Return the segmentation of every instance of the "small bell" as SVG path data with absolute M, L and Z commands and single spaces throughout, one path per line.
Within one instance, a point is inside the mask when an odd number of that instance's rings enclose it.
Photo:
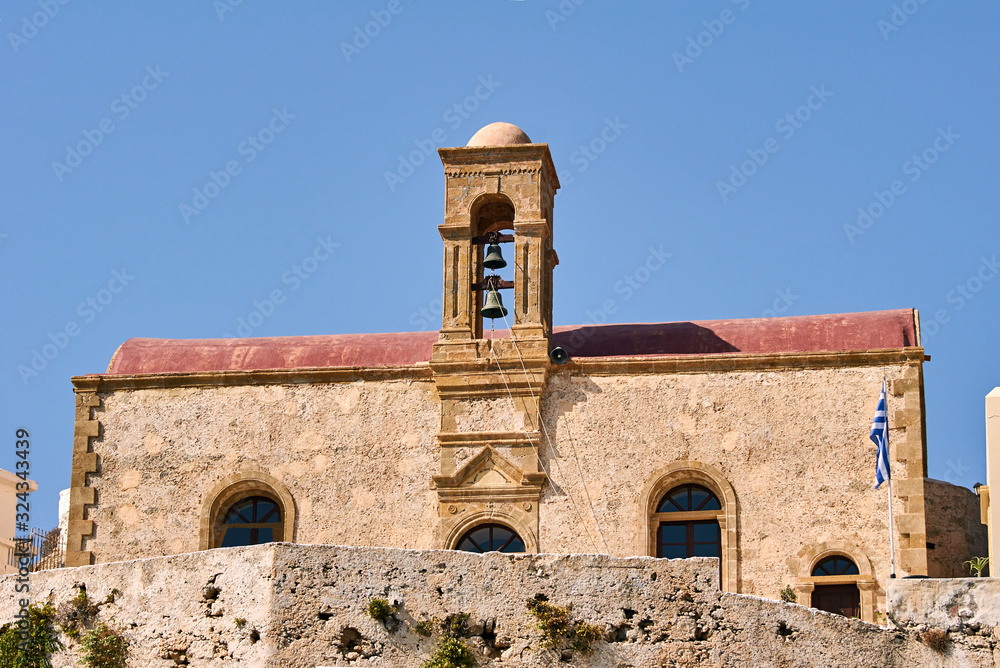
M 500 294 L 494 288 L 487 292 L 484 306 L 481 313 L 484 318 L 494 319 L 504 317 L 508 314 L 507 309 L 503 306 Z
M 488 244 L 486 255 L 483 261 L 483 266 L 492 270 L 504 268 L 508 265 L 503 258 L 501 252 L 500 244 Z

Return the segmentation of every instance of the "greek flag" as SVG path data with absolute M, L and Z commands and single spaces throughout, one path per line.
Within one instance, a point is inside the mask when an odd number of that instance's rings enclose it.
M 876 490 L 884 482 L 890 479 L 888 444 L 888 427 L 886 401 L 886 388 L 884 380 L 870 434 L 870 438 L 877 447 L 876 478 Z

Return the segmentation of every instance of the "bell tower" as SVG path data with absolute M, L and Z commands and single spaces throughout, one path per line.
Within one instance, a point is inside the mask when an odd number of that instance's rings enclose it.
M 441 470 L 431 483 L 439 494 L 439 547 L 451 549 L 467 527 L 474 527 L 481 517 L 498 518 L 519 534 L 530 552 L 537 550 L 538 503 L 546 477 L 540 466 L 540 403 L 550 364 L 548 355 L 552 328 L 552 276 L 558 259 L 552 245 L 552 215 L 554 196 L 560 185 L 547 144 L 533 143 L 521 129 L 508 123 L 493 123 L 479 130 L 465 147 L 439 148 L 446 179 L 445 216 L 439 229 L 444 245 L 443 321 L 439 341 L 434 345 L 431 364 L 442 410 L 439 436 Z
M 493 123 L 479 130 L 465 147 L 439 149 L 446 177 L 446 200 L 444 222 L 438 227 L 444 243 L 444 290 L 441 344 L 435 351 L 435 356 L 446 355 L 446 359 L 469 358 L 483 336 L 482 306 L 487 290 L 483 290 L 484 272 L 483 261 L 490 234 L 497 233 L 503 242 L 500 248 L 514 256 L 506 258 L 513 269 L 513 293 L 501 288 L 500 295 L 514 300 L 514 310 L 507 320 L 515 337 L 533 351 L 551 336 L 552 275 L 557 259 L 552 247 L 552 212 L 554 195 L 560 186 L 547 144 L 533 144 L 522 130 L 508 123 Z M 497 324 L 504 330 L 508 325 L 501 319 Z

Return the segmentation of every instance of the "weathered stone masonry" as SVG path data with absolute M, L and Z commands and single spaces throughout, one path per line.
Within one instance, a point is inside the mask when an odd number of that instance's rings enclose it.
M 994 666 L 994 615 L 974 611 L 995 608 L 995 592 L 973 592 L 965 585 L 948 600 L 963 602 L 962 617 L 949 618 L 944 608 L 938 628 L 950 629 L 944 653 L 936 652 L 920 640 L 928 625 L 908 619 L 907 591 L 895 594 L 905 628 L 892 630 L 795 605 L 721 592 L 715 560 L 618 559 L 600 556 L 473 554 L 451 551 L 416 551 L 272 544 L 40 572 L 30 576 L 33 600 L 67 601 L 84 585 L 90 600 L 101 603 L 98 619 L 122 629 L 130 642 L 130 664 L 154 668 L 235 666 L 286 668 L 344 665 L 416 668 L 428 658 L 442 630 L 435 622 L 433 639 L 415 634 L 415 623 L 465 612 L 471 616 L 468 629 L 461 634 L 478 655 L 480 667 L 583 665 L 599 668 L 671 666 L 907 667 L 920 666 Z M 540 594 L 559 606 L 570 606 L 572 617 L 602 628 L 607 638 L 595 643 L 592 655 L 544 649 L 536 620 L 528 613 L 525 600 Z M 389 628 L 365 615 L 365 606 L 375 596 L 400 604 Z M 0 577 L 0 618 L 11 618 L 15 612 L 14 576 Z M 55 656 L 55 666 L 76 665 L 79 643 L 66 637 L 67 650 Z

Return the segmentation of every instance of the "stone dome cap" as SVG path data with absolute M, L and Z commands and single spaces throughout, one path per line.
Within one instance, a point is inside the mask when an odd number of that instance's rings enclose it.
M 492 146 L 500 146 L 522 144 L 530 144 L 531 141 L 524 131 L 512 124 L 503 122 L 496 122 L 485 126 L 474 134 L 467 144 L 468 147 Z

